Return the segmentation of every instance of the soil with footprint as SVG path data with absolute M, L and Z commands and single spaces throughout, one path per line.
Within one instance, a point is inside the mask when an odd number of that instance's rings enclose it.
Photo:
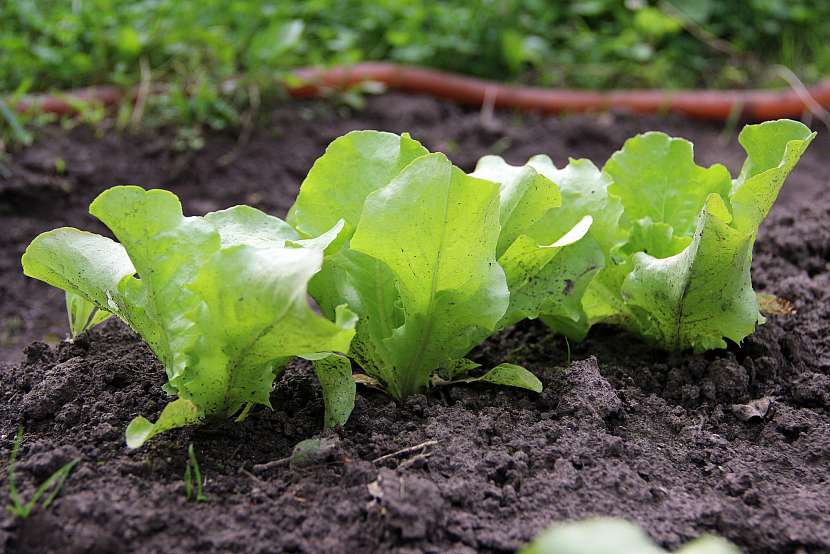
M 294 103 L 278 110 L 244 142 L 231 135 L 209 135 L 201 152 L 178 152 L 173 132 L 130 136 L 50 129 L 31 147 L 0 161 L 0 459 L 8 460 L 17 426 L 26 428 L 15 471 L 23 497 L 68 460 L 81 459 L 54 504 L 22 521 L 0 514 L 0 550 L 11 553 L 232 552 L 436 552 L 512 552 L 553 521 L 602 514 L 634 519 L 664 546 L 674 547 L 703 532 L 719 533 L 750 553 L 830 553 L 830 200 L 825 162 L 830 149 L 830 132 L 822 131 L 791 177 L 758 239 L 752 271 L 756 288 L 792 301 L 796 315 L 774 316 L 741 346 L 700 355 L 671 355 L 652 349 L 620 331 L 598 326 L 584 343 L 568 345 L 536 322 L 525 322 L 490 339 L 472 356 L 486 366 L 508 361 L 528 366 L 546 385 L 542 394 L 477 385 L 458 386 L 398 403 L 371 389 L 359 388 L 357 405 L 347 428 L 329 433 L 321 456 L 306 463 L 261 465 L 290 456 L 293 445 L 319 432 L 324 406 L 311 367 L 295 361 L 278 380 L 272 396 L 273 411 L 257 408 L 243 424 L 228 422 L 165 433 L 135 452 L 124 447 L 123 431 L 138 413 L 154 418 L 165 404 L 163 368 L 143 343 L 120 322 L 110 320 L 73 343 L 60 341 L 67 329 L 62 292 L 22 276 L 18 259 L 37 233 L 66 224 L 107 233 L 85 210 L 101 190 L 118 183 L 167 188 L 180 195 L 187 213 L 199 214 L 244 202 L 283 216 L 305 174 L 328 142 L 349 130 L 365 128 L 410 132 L 430 149 L 443 151 L 467 171 L 481 155 L 497 152 L 516 164 L 537 153 L 548 153 L 560 167 L 571 157 L 588 157 L 601 164 L 634 133 L 658 129 L 693 141 L 701 165 L 722 161 L 735 173 L 744 156 L 730 128 L 680 119 L 611 114 L 554 118 L 498 112 L 493 116 L 424 98 L 391 94 L 369 99 L 365 110 L 351 113 L 324 103 Z M 191 441 L 206 481 L 206 502 L 186 502 L 182 477 Z M 0 476 L 0 503 L 9 503 L 6 470 Z

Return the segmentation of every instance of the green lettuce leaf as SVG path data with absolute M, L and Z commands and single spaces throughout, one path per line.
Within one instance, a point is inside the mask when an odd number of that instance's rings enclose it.
M 528 160 L 527 164 L 556 184 L 562 196 L 562 209 L 550 215 L 561 221 L 562 227 L 571 227 L 587 215 L 591 216 L 593 221 L 588 233 L 599 246 L 604 254 L 609 255 L 612 250 L 626 240 L 628 234 L 620 226 L 620 220 L 623 214 L 622 200 L 609 192 L 611 181 L 609 177 L 601 172 L 590 160 L 571 158 L 566 166 L 561 169 L 557 169 L 550 158 L 544 155 L 537 155 Z
M 561 317 L 567 320 L 579 319 L 581 315 L 581 298 L 594 274 L 602 267 L 604 260 L 596 242 L 587 235 L 593 223 L 592 216 L 575 204 L 562 205 L 562 195 L 554 182 L 531 165 L 511 166 L 498 156 L 486 156 L 480 160 L 472 176 L 496 182 L 500 184 L 500 220 L 502 227 L 497 248 L 498 262 L 505 269 L 510 295 L 509 308 L 499 324 L 501 328 L 527 318 L 536 318 L 543 314 L 549 317 Z
M 549 179 L 529 166 L 513 166 L 507 163 L 501 157 L 492 155 L 481 158 L 470 176 L 499 183 L 500 222 L 501 230 L 497 247 L 497 256 L 501 257 L 510 246 L 532 226 L 545 216 L 549 211 L 562 205 L 561 195 L 557 186 Z
M 271 248 L 284 248 L 287 241 L 297 241 L 300 237 L 290 225 L 276 217 L 270 216 L 257 209 L 246 206 L 236 206 L 224 210 L 208 213 L 203 217 L 219 232 L 222 249 L 242 244 L 254 247 Z
M 21 260 L 25 275 L 38 279 L 86 300 L 100 309 L 118 313 L 119 307 L 114 298 L 120 294 L 119 287 L 121 281 L 135 273 L 135 269 L 123 246 L 106 237 L 72 228 L 60 228 L 40 234 L 27 248 Z
M 618 519 L 606 518 L 594 518 L 581 521 L 554 525 L 543 532 L 527 546 L 520 550 L 518 554 L 607 554 L 611 553 L 640 554 L 666 554 L 666 551 L 656 545 L 645 532 L 633 523 Z M 704 535 L 678 549 L 676 554 L 739 554 L 740 550 L 724 539 L 711 535 Z
M 126 442 L 129 448 L 138 448 L 151 438 L 163 432 L 185 426 L 200 424 L 204 419 L 204 413 L 198 406 L 189 400 L 179 398 L 167 404 L 159 416 L 156 422 L 154 423 L 141 416 L 137 416 L 129 424 L 126 430 Z
M 302 183 L 297 199 L 288 214 L 287 221 L 305 237 L 320 235 L 330 229 L 342 218 L 345 222 L 344 240 L 350 238 L 359 220 L 366 197 L 371 193 L 387 185 L 409 162 L 429 152 L 419 143 L 408 136 L 374 131 L 353 131 L 333 141 L 328 147 L 324 155 L 317 160 Z
M 303 240 L 287 224 L 252 208 L 240 206 L 201 217 L 184 217 L 178 199 L 170 192 L 133 187 L 115 187 L 99 195 L 89 210 L 108 226 L 120 242 L 66 227 L 36 237 L 21 260 L 26 274 L 63 289 L 126 321 L 149 345 L 166 367 L 168 378 L 165 390 L 179 398 L 168 405 L 154 424 L 139 416 L 128 427 L 128 445 L 135 447 L 162 431 L 220 416 L 231 416 L 244 407 L 243 416 L 254 403 L 270 406 L 270 391 L 277 373 L 291 357 L 319 352 L 346 351 L 354 334 L 355 316 L 344 306 L 334 308 L 334 322 L 315 313 L 308 301 L 308 283 L 322 266 L 325 248 L 335 239 L 342 228 L 342 222 L 319 238 Z
M 65 293 L 66 299 L 66 303 L 70 327 L 70 335 L 73 339 L 82 333 L 110 318 L 113 314 L 104 310 L 99 309 L 96 305 L 86 299 L 82 296 L 73 292 L 68 291 Z
M 587 236 L 594 242 L 582 245 L 583 254 L 571 248 L 563 254 L 576 259 L 572 262 L 567 260 L 568 265 L 579 264 L 584 268 L 577 279 L 572 279 L 576 291 L 574 296 L 581 298 L 581 306 L 570 305 L 565 313 L 543 313 L 542 320 L 553 330 L 576 340 L 584 338 L 591 326 L 596 322 L 616 318 L 626 310 L 618 297 L 619 285 L 627 272 L 624 268 L 625 258 L 619 255 L 618 251 L 628 238 L 629 232 L 619 224 L 623 215 L 623 206 L 620 198 L 610 193 L 611 179 L 597 168 L 591 161 L 583 159 L 570 159 L 568 165 L 558 170 L 547 156 L 540 155 L 531 158 L 527 163 L 555 182 L 560 188 L 563 198 L 562 214 L 568 222 L 589 215 L 594 219 Z
M 753 236 L 739 231 L 729 225 L 732 218 L 720 195 L 711 194 L 701 214 L 692 243 L 679 254 L 666 258 L 657 258 L 641 252 L 634 255 L 634 269 L 627 277 L 622 288 L 622 294 L 637 316 L 637 324 L 642 335 L 667 349 L 679 350 L 692 347 L 697 351 L 726 347 L 723 336 L 737 343 L 754 331 L 756 325 L 763 321 L 751 283 L 750 271 Z
M 463 382 L 468 383 L 481 382 L 527 389 L 541 394 L 543 387 L 542 382 L 532 373 L 523 367 L 505 362 L 494 367 L 481 376 L 461 379 L 454 382 Z
M 547 156 L 533 156 L 523 168 L 512 168 L 499 159 L 483 158 L 482 165 L 493 179 L 503 183 L 511 177 L 510 198 L 522 197 L 516 190 L 532 190 L 534 179 L 543 176 L 559 187 L 562 206 L 545 211 L 537 200 L 530 228 L 505 238 L 522 248 L 512 261 L 500 254 L 512 295 L 509 321 L 523 317 L 536 317 L 537 313 L 552 329 L 574 339 L 583 339 L 592 325 L 600 322 L 622 326 L 665 348 L 703 350 L 725 346 L 725 339 L 739 342 L 762 321 L 751 285 L 750 270 L 752 249 L 759 225 L 769 212 L 786 177 L 815 136 L 805 125 L 787 119 L 746 126 L 738 138 L 748 155 L 738 178 L 733 181 L 724 166 L 699 167 L 695 162 L 691 143 L 655 131 L 634 137 L 609 159 L 601 172 L 588 160 L 570 160 L 567 166 L 558 170 Z M 523 265 L 519 261 L 546 242 L 527 240 L 540 230 L 561 232 L 588 215 L 593 221 L 585 237 L 560 251 L 550 267 L 562 266 L 572 273 L 566 278 L 551 278 L 549 287 L 521 275 L 533 275 L 533 264 Z M 521 288 L 532 282 L 539 286 L 539 294 L 554 298 L 565 283 L 572 292 L 571 301 L 556 305 L 525 305 L 526 291 Z
M 739 141 L 747 153 L 747 158 L 738 177 L 734 182 L 729 199 L 732 207 L 736 228 L 745 232 L 757 233 L 757 229 L 768 214 L 789 174 L 794 168 L 816 135 L 807 127 L 799 122 L 788 120 L 778 120 L 744 127 L 739 136 Z
M 277 371 L 293 356 L 321 351 L 347 351 L 354 332 L 354 319 L 347 309 L 341 308 L 337 321 L 333 322 L 315 313 L 308 304 L 307 283 L 322 265 L 323 252 L 315 249 L 280 249 L 258 248 L 240 244 L 217 252 L 188 286 L 204 301 L 192 316 L 203 332 L 189 353 L 200 362 L 188 368 L 181 380 L 180 395 L 193 400 L 208 413 L 232 415 L 247 403 L 270 406 L 270 390 Z
M 125 277 L 118 285 L 118 294 L 112 297 L 118 308 L 115 313 L 129 324 L 148 344 L 166 368 L 168 377 L 167 391 L 177 393 L 181 376 L 189 362 L 188 355 L 189 350 L 200 334 L 194 322 L 184 316 L 197 307 L 200 301 L 198 297 L 186 288 L 204 262 L 220 248 L 220 238 L 214 227 L 201 218 L 183 216 L 181 204 L 175 194 L 162 190 L 146 190 L 133 186 L 111 188 L 99 195 L 90 206 L 90 213 L 106 225 L 129 255 L 138 275 Z M 91 259 L 87 271 L 97 271 L 100 262 Z
M 349 418 L 354 407 L 356 395 L 356 384 L 352 374 L 351 363 L 347 357 L 334 353 L 325 353 L 312 359 L 323 393 L 325 407 L 324 422 L 325 427 L 333 427 L 345 425 Z
M 350 248 L 383 264 L 393 276 L 404 321 L 388 335 L 368 337 L 382 359 L 373 366 L 383 368 L 375 377 L 383 382 L 394 396 L 401 398 L 423 390 L 436 369 L 462 356 L 492 333 L 507 308 L 508 294 L 504 272 L 495 259 L 495 248 L 498 237 L 498 189 L 495 184 L 470 177 L 455 167 L 441 154 L 430 154 L 415 160 L 388 185 L 368 197 Z
M 648 132 L 627 140 L 622 149 L 611 156 L 602 171 L 613 180 L 608 192 L 619 197 L 624 207 L 624 216 L 629 223 L 644 219 L 670 225 L 676 235 L 687 236 L 692 233 L 702 205 L 710 194 L 715 193 L 725 198 L 731 189 L 731 178 L 727 169 L 719 163 L 705 169 L 695 164 L 692 144 L 684 139 L 672 138 L 662 132 Z

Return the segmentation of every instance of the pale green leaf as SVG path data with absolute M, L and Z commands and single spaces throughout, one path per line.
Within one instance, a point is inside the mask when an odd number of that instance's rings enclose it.
M 481 367 L 481 364 L 478 363 L 466 358 L 458 358 L 460 359 L 453 360 L 444 367 L 439 369 L 439 373 L 443 380 L 448 381 L 452 381 L 466 374 L 474 369 Z
M 326 427 L 335 427 L 339 425 L 345 425 L 354 407 L 356 394 L 356 384 L 352 376 L 351 363 L 347 357 L 329 352 L 328 356 L 320 357 L 313 361 L 316 374 L 321 385 L 325 407 L 324 423 Z
M 330 229 L 341 219 L 345 220 L 346 229 L 345 238 L 350 237 L 357 225 L 367 195 L 387 185 L 410 162 L 428 152 L 422 145 L 405 134 L 401 136 L 390 133 L 374 131 L 353 131 L 333 141 L 328 147 L 324 155 L 316 161 L 302 184 L 296 201 L 289 212 L 287 220 L 304 236 L 318 236 Z
M 499 233 L 498 216 L 498 188 L 495 184 L 468 176 L 453 166 L 442 154 L 431 154 L 413 161 L 392 183 L 368 196 L 350 248 L 382 262 L 394 277 L 404 321 L 381 345 L 389 357 L 375 365 L 385 366 L 394 378 L 377 374 L 395 396 L 403 397 L 423 389 L 433 372 L 453 359 L 461 357 L 492 332 L 507 308 L 508 296 L 504 273 L 495 260 L 495 249 Z
M 141 446 L 152 437 L 163 432 L 177 428 L 201 423 L 203 419 L 202 413 L 193 402 L 180 398 L 167 404 L 154 424 L 144 417 L 138 416 L 131 421 L 126 430 L 126 441 L 129 448 L 137 448 Z
M 666 554 L 666 551 L 656 545 L 645 532 L 635 524 L 623 520 L 610 518 L 593 518 L 575 522 L 555 524 L 543 532 L 528 545 L 518 552 L 521 554 Z M 711 536 L 704 536 L 690 543 L 678 550 L 678 554 L 739 554 L 739 550 L 727 541 Z
M 744 231 L 755 233 L 758 227 L 768 214 L 785 180 L 816 135 L 806 126 L 799 122 L 788 120 L 778 120 L 744 127 L 739 137 L 740 142 L 746 151 L 748 156 L 739 177 L 735 182 L 730 197 L 735 219 L 735 227 Z
M 585 216 L 590 215 L 593 221 L 588 233 L 599 245 L 604 253 L 608 254 L 612 249 L 626 239 L 627 234 L 620 226 L 620 219 L 623 213 L 623 207 L 620 198 L 609 193 L 610 178 L 599 170 L 589 159 L 570 159 L 568 164 L 562 169 L 557 169 L 549 157 L 542 155 L 531 157 L 527 164 L 556 184 L 562 196 L 562 208 L 550 213 L 551 223 L 543 222 L 539 225 L 556 226 L 563 230 L 572 227 Z
M 628 237 L 628 232 L 620 224 L 623 208 L 620 198 L 609 193 L 610 177 L 602 172 L 588 159 L 571 159 L 563 169 L 557 169 L 549 157 L 541 155 L 529 159 L 528 164 L 557 184 L 562 194 L 563 205 L 538 223 L 537 227 L 554 227 L 562 225 L 573 225 L 586 216 L 592 216 L 592 223 L 586 238 L 564 251 L 550 269 L 557 270 L 551 283 L 555 290 L 568 290 L 570 294 L 558 296 L 559 302 L 552 302 L 541 308 L 541 319 L 555 331 L 574 339 L 583 339 L 592 324 L 611 318 L 619 318 L 624 307 L 616 301 L 620 287 L 613 287 L 611 292 L 598 284 L 615 280 L 619 261 L 614 254 Z
M 739 176 L 736 182 L 740 184 L 757 175 L 772 169 L 780 168 L 787 165 L 790 157 L 786 155 L 787 148 L 795 148 L 803 154 L 803 150 L 816 135 L 807 126 L 800 122 L 786 119 L 782 119 L 751 125 L 746 125 L 741 131 L 738 138 L 747 155 Z M 790 143 L 797 140 L 797 144 Z
M 594 276 L 604 266 L 604 258 L 596 241 L 586 235 L 592 221 L 591 216 L 586 216 L 557 241 L 549 245 L 540 244 L 529 235 L 521 235 L 498 260 L 504 269 L 511 294 L 509 309 L 499 325 L 507 326 L 526 318 L 536 318 L 543 314 L 552 317 L 564 317 L 572 320 L 581 318 L 581 299 Z
M 623 326 L 668 349 L 691 347 L 700 350 L 725 346 L 724 337 L 739 343 L 764 318 L 759 314 L 749 275 L 752 248 L 757 229 L 773 203 L 784 180 L 813 138 L 806 126 L 789 120 L 746 126 L 740 138 L 749 156 L 740 177 L 732 183 L 723 166 L 701 167 L 695 165 L 691 143 L 659 133 L 647 133 L 631 139 L 607 162 L 602 175 L 607 184 L 605 196 L 613 203 L 619 194 L 625 215 L 592 212 L 595 221 L 589 234 L 602 245 L 606 266 L 595 275 L 582 298 L 582 313 L 576 318 L 542 317 L 552 328 L 573 338 L 583 338 L 592 324 L 602 322 Z M 581 183 L 579 179 L 566 180 L 547 158 L 533 158 L 533 166 L 556 182 L 562 191 L 564 211 L 571 201 L 578 203 L 596 195 L 580 195 L 578 191 L 604 192 L 602 186 L 568 186 Z M 590 182 L 590 166 L 581 166 L 582 181 Z
M 725 539 L 712 535 L 704 535 L 685 545 L 675 552 L 678 554 L 741 554 L 740 549 Z
M 497 248 L 498 258 L 524 233 L 552 209 L 561 206 L 561 196 L 557 187 L 552 181 L 529 166 L 512 166 L 497 156 L 485 156 L 478 161 L 476 169 L 470 176 L 498 183 L 500 188 L 500 221 L 501 231 Z
M 160 431 L 210 417 L 232 415 L 245 405 L 244 416 L 253 404 L 269 405 L 271 388 L 277 372 L 290 357 L 322 351 L 348 351 L 357 317 L 344 306 L 333 308 L 331 321 L 313 311 L 307 293 L 308 283 L 322 265 L 323 251 L 342 229 L 342 222 L 320 237 L 302 240 L 283 222 L 252 208 L 237 207 L 200 217 L 184 217 L 178 199 L 168 191 L 146 191 L 138 187 L 115 187 L 97 197 L 90 211 L 109 226 L 121 243 L 73 229 L 61 229 L 36 237 L 22 260 L 26 273 L 61 288 L 119 316 L 146 340 L 165 366 L 169 379 L 164 390 L 181 397 L 170 405 L 156 424 L 138 417 L 128 430 L 130 444 L 139 444 Z
M 522 367 L 514 364 L 506 363 L 502 363 L 491 369 L 482 376 L 464 379 L 460 382 L 474 383 L 472 382 L 485 382 L 498 385 L 517 387 L 541 393 L 543 389 L 542 383 L 533 373 Z
M 144 338 L 165 366 L 169 380 L 168 387 L 174 390 L 179 386 L 178 380 L 188 363 L 187 352 L 201 334 L 194 323 L 183 315 L 197 308 L 201 300 L 186 287 L 206 260 L 220 248 L 220 238 L 215 228 L 201 217 L 183 217 L 181 204 L 176 196 L 165 190 L 147 190 L 133 186 L 120 186 L 109 189 L 97 197 L 90 206 L 90 213 L 107 225 L 127 252 L 139 276 L 125 278 L 120 285 L 124 303 L 117 313 Z
M 522 167 L 508 165 L 501 157 L 487 156 L 479 161 L 473 176 L 484 178 L 500 184 L 500 222 L 502 227 L 497 250 L 499 264 L 505 269 L 510 295 L 509 307 L 499 326 L 508 326 L 526 318 L 538 318 L 542 313 L 552 317 L 563 317 L 570 320 L 581 318 L 581 298 L 594 275 L 605 263 L 598 243 L 587 236 L 593 222 L 588 203 L 575 201 L 562 205 L 560 192 L 550 177 L 560 175 L 573 188 L 575 179 L 590 182 L 586 176 L 577 177 L 572 172 L 559 172 L 548 158 L 538 157 Z M 580 168 L 576 170 L 585 173 L 588 168 Z M 601 181 L 595 188 L 601 188 Z
M 623 282 L 633 267 L 633 260 L 629 257 L 620 258 L 616 253 L 619 249 L 615 249 L 606 259 L 606 265 L 591 280 L 582 298 L 582 313 L 572 312 L 566 317 L 556 314 L 542 316 L 542 320 L 554 330 L 573 340 L 583 340 L 593 324 L 601 322 L 627 327 L 632 317 L 629 306 L 625 302 L 620 293 Z
M 542 533 L 527 546 L 521 550 L 519 554 L 608 554 L 612 553 L 639 554 L 664 554 L 664 551 L 655 545 L 644 531 L 634 524 L 622 520 L 606 518 L 596 518 L 576 522 L 555 525 Z
M 85 331 L 92 328 L 113 316 L 113 314 L 105 310 L 100 309 L 93 303 L 87 300 L 85 297 L 73 292 L 67 291 L 65 295 L 70 328 L 71 337 L 75 338 Z
M 665 258 L 677 254 L 686 248 L 691 242 L 691 236 L 676 236 L 671 225 L 653 221 L 648 217 L 637 220 L 632 223 L 629 239 L 620 251 L 630 255 L 639 252 L 644 252 L 656 258 Z
M 42 234 L 35 238 L 27 248 L 22 258 L 22 265 L 25 274 L 71 293 L 82 297 L 101 309 L 118 313 L 119 307 L 115 301 L 120 295 L 119 285 L 123 279 L 135 274 L 135 268 L 122 245 L 102 236 L 72 228 L 60 228 Z
M 385 263 L 360 252 L 346 248 L 333 255 L 326 257 L 322 271 L 314 277 L 310 284 L 310 291 L 326 316 L 332 318 L 336 307 L 345 303 L 358 315 L 357 334 L 351 345 L 349 353 L 363 369 L 387 383 L 393 381 L 395 377 L 385 340 L 392 335 L 393 331 L 404 323 L 404 314 L 395 280 L 395 276 Z
M 681 236 L 691 234 L 701 207 L 710 193 L 716 193 L 726 198 L 731 187 L 731 178 L 726 168 L 718 163 L 707 169 L 699 166 L 694 161 L 692 144 L 684 139 L 672 138 L 661 132 L 649 132 L 627 140 L 622 149 L 610 157 L 603 170 L 613 181 L 609 188 L 609 192 L 621 198 L 625 212 L 625 219 L 630 222 L 647 218 L 656 223 L 665 223 L 673 227 L 674 233 Z
M 759 226 L 768 213 L 786 178 L 815 135 L 800 123 L 783 120 L 746 126 L 739 137 L 748 154 L 741 176 L 734 183 L 730 197 L 710 194 L 700 213 L 694 234 L 688 238 L 676 234 L 676 222 L 670 219 L 664 226 L 649 219 L 639 221 L 623 250 L 633 254 L 631 272 L 624 280 L 619 292 L 627 309 L 624 325 L 666 349 L 692 348 L 698 351 L 726 347 L 725 339 L 739 343 L 763 321 L 750 276 L 752 249 Z M 664 256 L 681 247 L 684 239 L 692 242 L 676 255 Z
M 318 249 L 328 254 L 336 251 L 334 244 L 338 242 L 345 228 L 345 221 L 341 219 L 328 231 L 317 237 L 297 240 L 287 241 L 286 245 L 290 247 Z
M 320 250 L 291 248 L 277 249 L 240 245 L 224 249 L 212 257 L 188 287 L 203 300 L 196 317 L 203 335 L 192 348 L 192 357 L 199 361 L 185 371 L 180 388 L 180 395 L 193 399 L 208 413 L 234 414 L 242 405 L 251 402 L 268 406 L 271 387 L 277 371 L 293 356 L 320 351 L 347 351 L 354 332 L 354 320 L 346 308 L 341 309 L 337 321 L 333 322 L 315 313 L 309 305 L 307 294 L 308 281 L 321 267 L 323 254 Z
M 644 253 L 634 255 L 634 268 L 623 284 L 622 293 L 628 304 L 640 314 L 638 324 L 641 333 L 664 348 L 676 350 L 690 348 L 700 351 L 726 347 L 723 337 L 739 342 L 754 330 L 761 318 L 756 297 L 751 284 L 750 271 L 752 248 L 754 236 L 734 229 L 722 216 L 729 215 L 720 196 L 711 194 L 700 216 L 692 243 L 681 253 L 668 258 L 659 259 Z
M 290 225 L 278 218 L 268 215 L 261 211 L 248 206 L 235 206 L 227 209 L 206 214 L 203 218 L 215 227 L 221 237 L 221 246 L 225 248 L 236 245 L 243 244 L 256 247 L 280 248 L 285 246 L 286 241 L 294 241 L 300 237 Z

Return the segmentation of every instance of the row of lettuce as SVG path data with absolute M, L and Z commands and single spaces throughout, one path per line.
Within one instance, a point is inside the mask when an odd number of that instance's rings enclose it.
M 482 158 L 471 175 L 454 166 L 442 153 L 431 153 L 411 136 L 372 131 L 352 132 L 335 140 L 311 168 L 285 221 L 243 205 L 197 217 L 184 217 L 179 200 L 169 191 L 120 186 L 105 191 L 90 205 L 90 213 L 106 225 L 118 241 L 72 228 L 60 228 L 38 236 L 21 259 L 25 273 L 66 291 L 72 329 L 75 334 L 115 314 L 145 340 L 167 369 L 165 391 L 174 397 L 154 423 L 137 416 L 127 428 L 127 445 L 137 447 L 160 432 L 217 417 L 245 418 L 254 405 L 268 406 L 275 377 L 297 355 L 312 361 L 323 390 L 326 426 L 344 424 L 353 409 L 356 383 L 375 386 L 399 400 L 434 386 L 480 381 L 541 391 L 542 383 L 528 370 L 508 362 L 485 370 L 465 356 L 492 334 L 525 318 L 541 319 L 555 332 L 579 340 L 597 323 L 615 324 L 665 349 L 705 351 L 740 342 L 764 321 L 750 277 L 752 251 L 759 226 L 769 212 L 784 181 L 816 134 L 799 122 L 784 120 L 746 126 L 738 137 L 748 156 L 736 179 L 723 165 L 697 166 L 690 142 L 653 131 L 630 139 L 600 170 L 589 160 L 573 160 L 559 170 L 547 156 L 536 156 L 518 168 L 493 155 Z M 320 309 L 310 307 L 309 294 Z

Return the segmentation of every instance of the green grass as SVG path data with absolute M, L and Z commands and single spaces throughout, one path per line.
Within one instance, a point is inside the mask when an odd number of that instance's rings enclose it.
M 21 426 L 17 432 L 7 468 L 7 477 L 10 503 L 6 509 L 15 516 L 24 520 L 34 511 L 42 497 L 49 491 L 49 495 L 41 502 L 41 509 L 47 509 L 59 494 L 66 480 L 74 467 L 81 461 L 77 458 L 64 465 L 50 476 L 47 480 L 38 487 L 30 499 L 26 503 L 21 499 L 17 487 L 14 468 L 23 436 L 23 430 Z
M 17 0 L 0 3 L 0 93 L 44 91 L 97 84 L 149 85 L 161 91 L 142 111 L 140 124 L 163 122 L 217 129 L 238 126 L 255 106 L 275 100 L 275 84 L 289 68 L 382 59 L 426 65 L 499 80 L 596 89 L 631 87 L 720 87 L 783 84 L 765 68 L 777 62 L 788 66 L 809 83 L 830 71 L 830 3 L 823 0 L 750 0 L 741 3 L 712 0 L 592 0 L 553 3 L 545 0 L 449 0 L 428 3 L 417 0 L 310 0 L 293 2 L 274 0 Z M 135 113 L 123 113 L 122 124 L 136 123 Z M 7 118 L 0 118 L 0 124 L 8 128 Z
M 203 502 L 208 500 L 203 490 L 203 479 L 200 467 L 192 443 L 190 443 L 187 450 L 188 458 L 183 479 L 185 488 L 185 497 L 187 501 Z

